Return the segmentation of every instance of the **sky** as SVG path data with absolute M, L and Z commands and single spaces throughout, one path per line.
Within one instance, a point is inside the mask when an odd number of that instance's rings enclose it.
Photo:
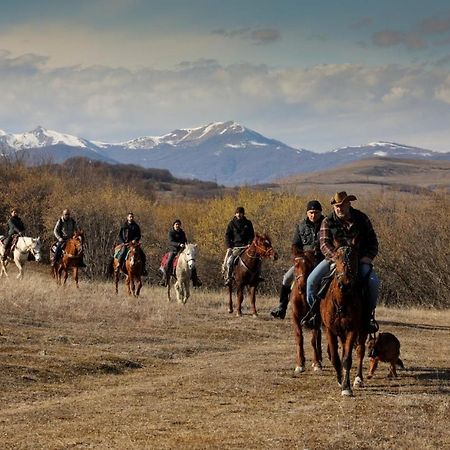
M 213 122 L 233 120 L 268 137 L 277 139 L 291 146 L 319 152 L 377 141 L 389 141 L 441 151 L 450 151 L 450 2 L 446 0 L 379 0 L 375 3 L 356 0 L 79 0 L 0 0 L 0 130 L 10 133 L 29 131 L 39 126 L 89 139 L 116 142 L 143 136 L 163 135 L 175 129 L 197 127 Z

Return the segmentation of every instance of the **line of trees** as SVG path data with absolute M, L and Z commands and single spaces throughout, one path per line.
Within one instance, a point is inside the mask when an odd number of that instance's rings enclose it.
M 175 195 L 169 196 L 170 186 L 164 186 L 164 193 L 157 189 L 160 180 L 142 182 L 134 167 L 127 177 L 114 175 L 91 164 L 78 164 L 70 166 L 70 170 L 55 170 L 55 165 L 28 167 L 20 162 L 4 162 L 0 166 L 0 215 L 4 232 L 10 208 L 14 206 L 19 208 L 29 235 L 41 236 L 47 250 L 53 241 L 53 228 L 63 209 L 69 207 L 86 234 L 86 274 L 93 279 L 104 277 L 120 226 L 129 211 L 133 211 L 142 229 L 144 249 L 148 256 L 150 271 L 149 283 L 156 283 L 160 257 L 166 249 L 168 232 L 174 219 L 180 218 L 190 241 L 200 244 L 199 272 L 206 286 L 218 289 L 223 283 L 220 270 L 224 254 L 224 231 L 237 205 L 243 205 L 257 232 L 268 232 L 281 258 L 275 263 L 267 263 L 264 268 L 265 282 L 260 290 L 275 296 L 284 272 L 291 264 L 290 254 L 291 238 L 295 223 L 304 217 L 306 202 L 315 196 L 329 213 L 329 198 L 319 194 L 306 196 L 258 189 L 222 190 L 216 185 L 206 184 L 203 189 L 200 182 L 195 186 L 202 194 L 197 197 L 183 197 L 177 188 Z M 374 263 L 382 283 L 379 303 L 392 306 L 420 306 L 445 308 L 450 306 L 450 273 L 448 269 L 450 252 L 450 204 L 447 193 L 416 194 L 385 191 L 377 195 L 359 197 L 354 206 L 369 214 L 380 241 L 380 253 Z M 209 188 L 214 190 L 214 198 L 204 194 Z

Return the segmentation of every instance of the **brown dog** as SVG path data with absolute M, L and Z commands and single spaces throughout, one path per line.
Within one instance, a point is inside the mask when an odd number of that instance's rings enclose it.
M 370 367 L 367 379 L 371 379 L 377 367 L 379 361 L 391 363 L 388 377 L 397 377 L 396 365 L 404 369 L 403 363 L 399 357 L 400 355 L 400 342 L 394 335 L 388 332 L 378 333 L 377 338 L 369 338 L 368 345 L 370 360 Z

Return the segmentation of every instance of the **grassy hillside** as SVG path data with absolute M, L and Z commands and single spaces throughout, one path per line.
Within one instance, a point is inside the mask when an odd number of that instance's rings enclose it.
M 274 297 L 258 297 L 259 319 L 248 315 L 238 318 L 226 313 L 225 292 L 196 291 L 185 306 L 167 302 L 162 288 L 144 287 L 141 299 L 126 297 L 124 284 L 116 297 L 111 283 L 90 282 L 82 277 L 79 291 L 70 284 L 65 288 L 58 288 L 46 274 L 29 274 L 22 282 L 12 279 L 0 279 L 0 432 L 2 449 L 112 448 L 117 449 L 229 448 L 390 449 L 426 449 L 447 448 L 450 437 L 448 426 L 450 375 L 448 365 L 450 312 L 378 308 L 381 330 L 393 332 L 401 342 L 401 356 L 406 367 L 395 380 L 387 379 L 387 365 L 382 363 L 372 380 L 366 380 L 366 387 L 355 391 L 355 398 L 342 398 L 328 359 L 321 374 L 313 372 L 308 363 L 307 371 L 298 378 L 293 377 L 295 360 L 290 320 L 278 321 L 269 319 L 269 308 L 277 302 Z M 307 343 L 306 354 L 310 362 L 311 351 Z
M 152 284 L 157 283 L 159 262 L 168 245 L 168 232 L 175 218 L 181 219 L 189 240 L 199 244 L 199 273 L 206 287 L 216 290 L 222 286 L 221 267 L 225 251 L 224 234 L 228 221 L 233 217 L 236 206 L 243 205 L 257 232 L 268 232 L 281 258 L 276 262 L 264 264 L 264 281 L 259 290 L 266 294 L 275 295 L 279 288 L 283 274 L 291 265 L 291 237 L 296 223 L 305 217 L 305 206 L 308 200 L 316 198 L 322 202 L 325 215 L 331 211 L 330 198 L 335 190 L 344 189 L 358 197 L 353 206 L 368 214 L 378 235 L 381 249 L 375 263 L 381 282 L 380 303 L 387 306 L 415 306 L 448 308 L 450 304 L 450 273 L 448 269 L 450 250 L 450 203 L 447 191 L 414 190 L 406 192 L 384 189 L 377 193 L 357 189 L 353 183 L 328 185 L 325 192 L 312 184 L 296 191 L 261 189 L 220 190 L 217 186 L 210 191 L 202 183 L 197 186 L 203 192 L 201 196 L 194 196 L 195 189 L 182 197 L 184 183 L 178 179 L 178 188 L 170 191 L 147 190 L 147 183 L 167 175 L 147 169 L 142 172 L 135 168 L 124 167 L 116 173 L 117 167 L 75 161 L 73 165 L 59 166 L 27 167 L 19 163 L 0 165 L 0 215 L 4 232 L 11 206 L 18 207 L 30 235 L 43 238 L 45 257 L 54 238 L 53 228 L 63 209 L 68 207 L 86 234 L 85 258 L 89 268 L 84 272 L 91 279 L 104 279 L 119 229 L 129 210 L 133 211 L 142 229 L 144 250 L 148 256 L 150 276 L 147 281 Z M 382 170 L 374 166 L 372 171 Z
M 334 169 L 316 173 L 294 175 L 277 181 L 281 189 L 293 192 L 329 192 L 352 189 L 365 194 L 377 194 L 384 191 L 419 193 L 424 194 L 438 190 L 450 191 L 450 161 L 428 161 L 387 158 L 373 158 L 359 161 Z

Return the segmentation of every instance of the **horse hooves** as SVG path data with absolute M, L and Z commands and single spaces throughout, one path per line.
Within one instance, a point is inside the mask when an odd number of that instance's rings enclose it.
M 294 371 L 294 376 L 296 376 L 304 372 L 305 372 L 305 367 L 303 366 L 297 366 Z
M 228 313 L 232 314 L 233 313 L 233 309 L 228 309 Z
M 253 313 L 252 316 L 252 317 L 257 318 L 258 316 L 258 314 L 257 313 Z
M 353 395 L 352 391 L 350 390 L 352 389 L 345 389 L 341 391 L 341 395 L 345 397 L 352 397 Z
M 313 363 L 312 365 L 313 369 L 315 372 L 322 371 L 322 365 L 319 363 Z
M 359 388 L 364 387 L 364 384 L 362 379 L 358 376 L 357 376 L 354 381 L 353 386 L 354 387 Z
M 238 311 L 236 314 L 237 317 L 242 317 L 242 313 Z

